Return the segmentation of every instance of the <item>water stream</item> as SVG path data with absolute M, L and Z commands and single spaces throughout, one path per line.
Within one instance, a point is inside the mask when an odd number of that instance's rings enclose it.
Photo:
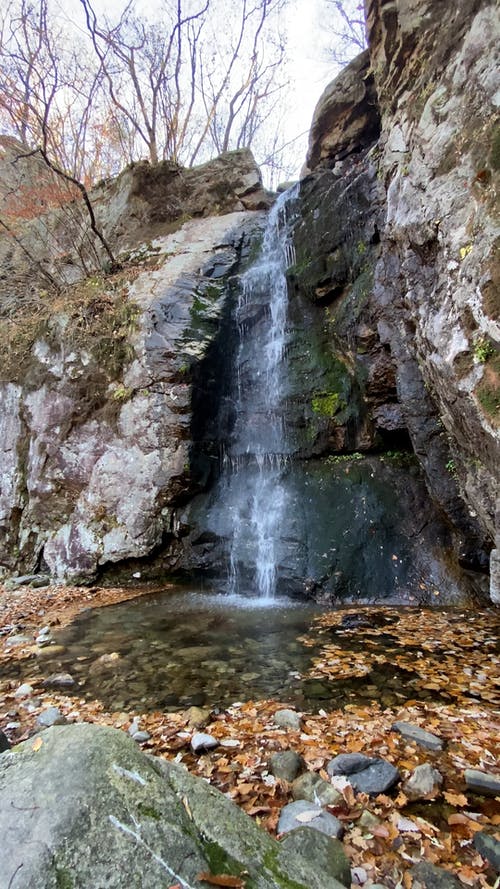
M 234 426 L 225 451 L 216 508 L 230 517 L 232 532 L 229 548 L 228 590 L 233 596 L 249 590 L 265 602 L 274 598 L 276 588 L 279 553 L 279 531 L 286 507 L 287 493 L 283 480 L 291 448 L 286 431 L 283 406 L 286 377 L 287 312 L 288 300 L 285 272 L 293 251 L 289 238 L 293 193 L 280 196 L 269 215 L 259 257 L 242 277 L 240 294 L 236 310 L 238 340 L 232 396 L 235 414 Z

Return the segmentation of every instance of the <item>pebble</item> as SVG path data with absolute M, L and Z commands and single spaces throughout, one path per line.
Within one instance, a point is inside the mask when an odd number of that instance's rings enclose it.
M 413 741 L 420 746 L 433 751 L 439 751 L 443 749 L 444 743 L 442 739 L 435 735 L 422 729 L 418 726 L 402 721 L 396 721 L 392 726 L 392 730 L 396 731 L 402 735 L 406 740 Z
M 315 772 L 307 772 L 293 781 L 292 790 L 292 795 L 295 800 L 306 800 L 320 806 L 337 805 L 343 802 L 343 795 Z
M 292 730 L 300 730 L 302 724 L 300 715 L 297 712 L 290 709 L 284 709 L 276 712 L 273 717 L 273 722 L 281 728 L 288 728 Z
M 351 869 L 352 882 L 358 885 L 362 885 L 367 882 L 368 878 L 368 874 L 365 868 L 358 866 Z
M 425 763 L 416 767 L 410 777 L 403 786 L 403 793 L 411 800 L 428 799 L 432 799 L 439 795 L 441 786 L 443 783 L 443 777 L 440 772 L 427 763 Z
M 196 733 L 192 736 L 190 745 L 193 753 L 200 753 L 214 749 L 219 746 L 219 741 L 210 735 L 205 733 Z
M 478 794 L 482 795 L 493 796 L 500 795 L 500 778 L 499 776 L 473 769 L 466 769 L 464 775 L 466 784 L 468 789 Z
M 14 698 L 19 699 L 30 696 L 33 691 L 33 687 L 28 683 L 23 683 L 18 687 L 14 693 Z
M 289 750 L 275 753 L 270 757 L 269 768 L 270 772 L 277 778 L 291 783 L 304 768 L 304 762 L 301 756 L 293 750 Z
M 145 730 L 140 730 L 135 732 L 132 736 L 133 740 L 139 743 L 143 743 L 147 741 L 151 738 L 151 734 Z
M 338 839 L 342 837 L 344 831 L 343 824 L 336 818 L 332 815 L 326 812 L 320 807 L 303 800 L 298 800 L 283 807 L 280 814 L 277 829 L 278 834 L 286 833 L 300 827 L 307 827 Z
M 56 725 L 60 725 L 67 724 L 67 719 L 57 707 L 49 707 L 40 713 L 36 721 L 39 726 L 47 728 Z
M 68 673 L 59 673 L 51 675 L 44 680 L 42 684 L 44 688 L 66 689 L 75 685 L 75 679 Z

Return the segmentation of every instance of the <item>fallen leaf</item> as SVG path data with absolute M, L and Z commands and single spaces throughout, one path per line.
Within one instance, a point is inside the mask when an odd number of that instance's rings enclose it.
M 296 820 L 302 823 L 308 823 L 314 820 L 320 816 L 323 812 L 316 810 L 309 810 L 304 812 L 297 815 Z
M 463 794 L 459 793 L 448 792 L 444 792 L 444 797 L 450 805 L 458 806 L 462 807 L 467 805 L 468 803 L 467 797 Z
M 226 887 L 231 887 L 231 889 L 244 889 L 246 883 L 239 877 L 223 874 L 212 874 L 208 872 L 201 872 L 197 874 L 196 879 L 202 881 L 206 882 L 212 885 Z
M 34 742 L 32 746 L 32 750 L 35 752 L 39 751 L 43 744 L 43 741 L 41 737 L 38 737 Z

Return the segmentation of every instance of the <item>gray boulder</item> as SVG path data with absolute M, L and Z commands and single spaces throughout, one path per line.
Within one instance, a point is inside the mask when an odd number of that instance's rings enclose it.
M 3 840 L 0 861 L 0 885 L 14 889 L 58 889 L 62 886 L 74 889 L 122 889 L 158 889 L 178 883 L 184 889 L 197 885 L 197 873 L 206 872 L 240 875 L 245 870 L 247 886 L 256 889 L 274 889 L 291 883 L 298 889 L 314 886 L 318 889 L 340 889 L 340 884 L 297 852 L 283 848 L 231 802 L 205 782 L 189 775 L 182 767 L 144 754 L 124 732 L 104 727 L 82 724 L 50 727 L 34 743 L 32 738 L 0 757 L 0 834 Z
M 497 775 L 473 769 L 466 769 L 464 775 L 467 788 L 473 792 L 482 795 L 493 796 L 500 795 L 500 779 Z
M 424 889 L 463 889 L 463 885 L 458 878 L 448 871 L 426 861 L 421 861 L 411 868 L 410 873 L 413 878 L 413 886 L 417 889 L 421 887 Z
M 427 762 L 416 767 L 408 780 L 403 787 L 403 791 L 408 798 L 412 800 L 423 799 L 432 799 L 439 794 L 443 781 L 443 777 L 439 771 L 435 769 Z
M 400 780 L 400 773 L 392 764 L 380 758 L 373 758 L 357 753 L 352 754 L 341 754 L 331 760 L 327 767 L 328 774 L 332 776 L 346 776 L 352 786 L 356 791 L 374 795 L 388 791 Z

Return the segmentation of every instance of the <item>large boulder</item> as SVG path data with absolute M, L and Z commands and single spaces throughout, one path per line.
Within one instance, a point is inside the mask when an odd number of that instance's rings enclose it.
M 341 889 L 341 884 L 297 850 L 283 848 L 224 796 L 202 780 L 191 777 L 182 767 L 145 755 L 125 733 L 109 728 L 81 724 L 52 728 L 0 756 L 0 778 L 2 855 L 0 859 L 0 885 L 14 889 L 85 889 L 129 887 L 133 889 L 158 889 L 177 884 L 184 889 L 198 887 L 201 873 L 243 875 L 247 889 L 273 889 L 292 884 L 298 889 L 312 885 L 321 889 Z
M 366 51 L 357 57 L 326 87 L 315 108 L 309 136 L 309 145 L 306 164 L 311 171 L 319 167 L 330 167 L 362 147 L 367 147 L 374 143 L 380 134 L 380 121 L 373 76 L 370 67 L 370 54 Z

